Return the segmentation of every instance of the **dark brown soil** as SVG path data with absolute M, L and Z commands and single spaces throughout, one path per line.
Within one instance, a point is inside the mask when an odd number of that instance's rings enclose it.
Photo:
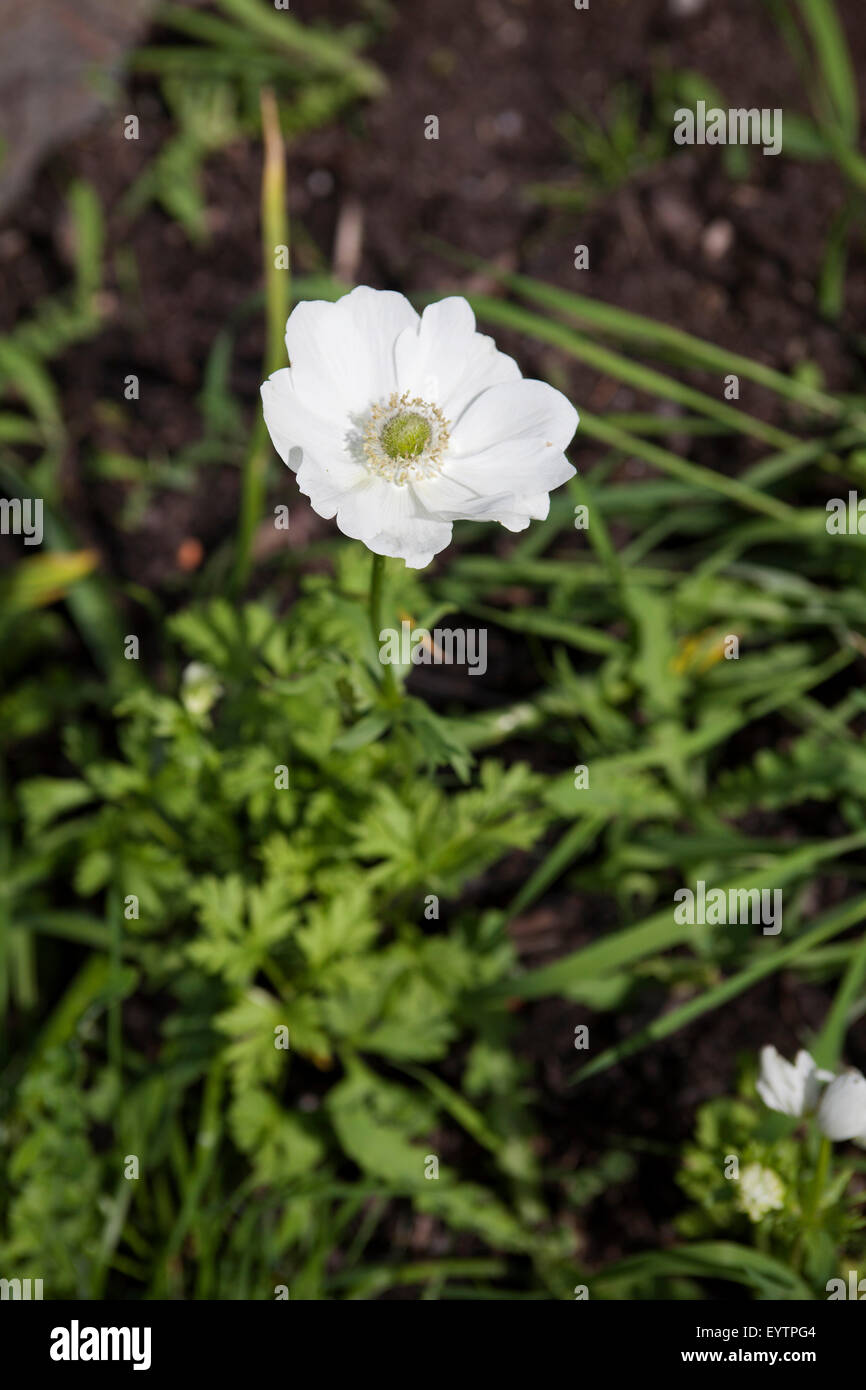
M 650 107 L 654 72 L 699 70 L 734 104 L 806 109 L 799 76 L 769 16 L 751 0 L 713 0 L 685 19 L 668 0 L 614 0 L 577 12 L 561 0 L 434 0 L 400 7 L 372 56 L 390 80 L 386 97 L 340 124 L 296 141 L 288 160 L 298 269 L 330 267 L 340 220 L 360 214 L 363 237 L 353 276 L 358 282 L 409 290 L 476 287 L 484 280 L 436 253 L 436 241 L 678 325 L 783 368 L 804 360 L 817 363 L 833 388 L 851 388 L 852 363 L 862 363 L 862 344 L 854 339 L 866 308 L 862 246 L 849 267 L 847 307 L 838 325 L 823 323 L 816 306 L 816 287 L 830 225 L 844 203 L 844 188 L 835 167 L 753 155 L 748 179 L 732 184 L 713 148 L 678 150 L 580 213 L 546 208 L 528 194 L 532 184 L 588 184 L 556 127 L 564 112 L 606 120 L 619 83 L 632 82 Z M 240 314 L 231 385 L 255 410 L 262 348 L 260 315 L 242 312 L 261 285 L 258 249 L 259 150 L 242 142 L 208 162 L 209 242 L 197 248 L 161 210 L 149 209 L 130 226 L 117 209 L 122 194 L 160 148 L 172 129 L 156 86 L 136 79 L 128 102 L 142 122 L 139 142 L 122 139 L 120 114 L 113 112 L 51 160 L 9 214 L 0 241 L 0 326 L 7 328 L 44 292 L 62 287 L 69 269 L 62 195 L 71 176 L 85 177 L 97 187 L 108 213 L 108 267 L 119 251 L 134 256 L 141 294 L 123 293 L 112 269 L 104 300 L 105 332 L 64 359 L 59 370 L 73 447 L 66 468 L 70 499 L 85 539 L 107 550 L 121 575 L 158 590 L 178 576 L 177 546 L 192 534 L 208 549 L 229 535 L 236 515 L 237 479 L 234 469 L 210 468 L 192 493 L 161 492 L 137 531 L 116 544 L 117 487 L 86 478 L 93 449 L 119 447 L 137 456 L 167 457 L 200 434 L 196 402 L 206 355 L 218 331 Z M 635 394 L 591 369 L 499 334 L 531 373 L 555 369 L 577 401 L 592 409 L 631 408 Z M 97 403 L 122 401 L 122 379 L 132 371 L 141 377 L 141 398 L 119 428 L 107 425 Z M 302 19 L 348 19 L 357 14 L 353 0 L 297 0 L 294 12 Z M 855 59 L 866 71 L 866 16 L 855 0 L 841 5 Z M 590 270 L 573 269 L 576 244 L 590 247 Z M 327 525 L 305 514 L 305 538 L 328 533 Z M 577 440 L 578 464 L 591 469 L 594 446 Z M 425 117 L 439 116 L 439 140 L 424 139 Z M 749 409 L 760 414 L 773 406 L 750 390 Z

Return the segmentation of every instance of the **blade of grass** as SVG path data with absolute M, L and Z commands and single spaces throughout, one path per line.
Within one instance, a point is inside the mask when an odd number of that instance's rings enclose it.
M 478 257 L 429 238 L 429 243 L 448 259 L 480 271 L 508 286 L 521 296 L 556 312 L 562 313 L 624 341 L 638 342 L 660 349 L 670 349 L 688 366 L 700 366 L 726 374 L 732 373 L 752 381 L 800 405 L 835 419 L 853 417 L 853 409 L 844 402 L 743 355 L 726 350 L 682 330 L 621 308 L 500 268 Z M 866 430 L 866 415 L 857 412 L 857 422 L 861 430 Z
M 632 412 L 608 412 L 605 417 L 613 424 L 631 432 L 642 435 L 720 437 L 734 432 L 730 426 L 714 420 L 687 416 Z
M 605 1268 L 594 1280 L 594 1288 L 602 1291 L 607 1283 L 616 1290 L 616 1281 L 627 1279 L 679 1278 L 691 1276 L 727 1280 L 751 1287 L 760 1297 L 790 1300 L 809 1300 L 813 1297 L 811 1289 L 788 1265 L 766 1253 L 735 1242 L 718 1240 L 692 1243 L 677 1249 L 642 1252 L 625 1258 Z
M 786 450 L 765 457 L 746 469 L 741 476 L 741 481 L 755 487 L 765 487 L 794 472 L 811 462 L 825 463 L 835 471 L 841 469 L 841 463 L 833 451 L 851 449 L 862 439 L 861 432 L 845 428 L 826 439 L 810 440 L 799 443 Z
M 577 359 L 648 394 L 675 402 L 726 426 L 735 432 L 747 435 L 779 448 L 789 448 L 798 442 L 792 435 L 641 363 L 635 362 L 576 332 L 560 322 L 544 318 L 509 302 L 489 297 L 469 296 L 469 301 L 479 318 L 520 332 L 558 347 Z
M 611 425 L 604 418 L 582 411 L 579 428 L 584 434 L 643 459 L 678 479 L 722 494 L 746 509 L 759 512 L 796 528 L 800 514 L 793 508 L 775 498 L 764 495 L 740 480 L 717 473 L 710 469 L 681 459 L 678 455 Z
M 398 1064 L 398 1070 L 412 1077 L 426 1088 L 440 1107 L 444 1110 L 480 1145 L 496 1155 L 501 1155 L 505 1141 L 490 1128 L 483 1116 L 460 1092 L 455 1090 L 427 1069 L 407 1063 Z
M 264 375 L 268 376 L 285 364 L 284 335 L 291 292 L 289 270 L 276 267 L 277 247 L 289 246 L 289 225 L 286 207 L 285 147 L 280 127 L 277 103 L 272 90 L 262 89 L 260 102 L 264 145 L 264 160 L 261 195 L 262 252 L 266 295 L 266 341 Z M 242 592 L 249 577 L 255 532 L 263 510 L 267 469 L 271 454 L 269 434 L 258 402 L 251 445 L 245 461 L 233 582 L 235 592 Z
M 502 1259 L 479 1258 L 451 1258 L 440 1260 L 432 1260 L 398 1267 L 368 1266 L 363 1271 L 345 1271 L 328 1279 L 329 1287 L 348 1289 L 346 1296 L 349 1300 L 369 1300 L 394 1287 L 426 1284 L 433 1280 L 443 1281 L 454 1278 L 503 1278 L 507 1272 L 507 1263 Z
M 641 922 L 582 948 L 558 961 L 503 982 L 497 988 L 496 992 L 526 998 L 537 998 L 562 993 L 567 997 L 570 984 L 581 985 L 593 977 L 613 973 L 670 947 L 686 942 L 694 929 L 691 925 L 674 922 L 673 903 Z M 780 888 L 814 870 L 821 864 L 866 844 L 866 831 L 828 841 L 801 846 L 793 852 L 768 862 L 762 870 L 722 886 L 722 891 L 762 888 L 769 884 Z
M 60 912 L 41 912 L 35 916 L 18 917 L 15 927 L 18 931 L 28 931 L 48 937 L 57 937 L 64 941 L 73 941 L 84 947 L 91 947 L 107 953 L 111 946 L 111 932 L 100 917 L 91 917 L 88 913 L 60 910 Z M 139 957 L 146 943 L 123 937 L 121 943 L 124 956 Z
M 849 1024 L 851 1011 L 856 1002 L 862 997 L 864 980 L 866 980 L 866 934 L 854 950 L 837 990 L 833 1002 L 816 1041 L 810 1049 L 819 1066 L 831 1069 L 837 1069 L 842 1053 L 844 1036 Z
M 244 55 L 259 50 L 260 42 L 248 27 L 222 19 L 217 16 L 189 9 L 178 3 L 164 3 L 159 5 L 154 16 L 155 23 L 178 31 L 205 44 L 240 49 Z
M 276 13 L 273 8 L 262 6 L 255 0 L 217 0 L 219 9 L 257 36 L 297 57 L 304 57 L 320 72 L 339 74 L 351 80 L 360 93 L 370 96 L 380 95 L 385 89 L 384 79 L 375 67 L 355 54 L 340 33 L 330 34 L 301 23 L 284 12 Z
M 484 605 L 472 605 L 472 613 L 512 630 L 528 633 L 551 640 L 560 640 L 581 650 L 603 655 L 615 653 L 622 649 L 622 643 L 608 633 L 529 608 L 510 611 Z
M 580 857 L 593 842 L 605 824 L 604 817 L 590 817 L 584 821 L 579 821 L 570 827 L 521 888 L 506 910 L 505 919 L 512 920 L 524 912 Z
M 223 1125 L 223 1115 L 221 1104 L 225 1067 L 224 1060 L 219 1056 L 211 1065 L 206 1077 L 202 1099 L 196 1141 L 196 1158 L 194 1170 L 184 1191 L 180 1208 L 155 1271 L 152 1296 L 166 1296 L 174 1278 L 173 1267 L 186 1235 L 200 1207 L 203 1194 L 216 1162 Z
M 859 106 L 856 79 L 844 31 L 833 0 L 796 0 L 802 19 L 812 41 L 813 49 L 824 87 L 831 101 L 840 130 L 851 145 L 857 141 L 859 126 Z
M 110 965 L 109 990 L 112 996 L 107 1013 L 107 1035 L 109 1063 L 119 1079 L 123 1076 L 123 1054 L 121 998 L 123 950 L 123 927 L 122 894 L 115 889 L 108 892 L 108 927 L 110 939 Z M 115 872 L 115 881 L 119 880 L 119 874 Z
M 505 300 L 471 294 L 470 303 L 478 317 L 562 348 L 569 356 L 653 396 L 685 406 L 736 432 L 786 450 L 796 443 L 794 436 L 719 400 L 655 369 L 622 356 L 590 338 L 585 338 L 561 322 L 540 317 Z
M 777 948 L 717 986 L 710 988 L 685 1004 L 656 1019 L 648 1026 L 617 1045 L 606 1049 L 571 1078 L 574 1085 L 608 1069 L 625 1058 L 630 1057 L 691 1023 L 696 1019 L 742 993 L 760 980 L 795 962 L 807 950 L 862 922 L 866 916 L 866 894 L 826 915 L 813 927 L 787 946 Z

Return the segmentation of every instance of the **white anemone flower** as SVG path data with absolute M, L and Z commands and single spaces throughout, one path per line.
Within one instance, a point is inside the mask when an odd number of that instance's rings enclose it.
M 817 1117 L 818 1126 L 828 1139 L 838 1142 L 855 1139 L 862 1143 L 866 1140 L 866 1078 L 859 1071 L 852 1069 L 836 1077 L 827 1088 L 822 1098 Z
M 422 568 L 451 542 L 453 520 L 494 520 L 514 532 L 549 514 L 549 493 L 576 473 L 563 454 L 574 434 L 579 416 L 566 397 L 545 382 L 523 378 L 515 360 L 497 350 L 492 339 L 477 332 L 473 313 L 465 298 L 450 297 L 428 306 L 420 316 L 402 294 L 359 287 L 336 302 L 303 301 L 292 310 L 285 332 L 290 366 L 274 373 L 261 387 L 264 418 L 278 454 L 296 474 L 298 485 L 319 515 L 336 520 L 340 530 L 380 555 L 402 558 L 411 568 Z
M 818 1068 L 810 1054 L 804 1050 L 798 1051 L 794 1065 L 785 1060 L 773 1046 L 765 1046 L 761 1051 L 760 1058 L 761 1066 L 756 1088 L 765 1105 L 772 1110 L 794 1117 L 800 1117 L 814 1110 L 818 1102 L 822 1083 L 832 1081 L 833 1073 Z

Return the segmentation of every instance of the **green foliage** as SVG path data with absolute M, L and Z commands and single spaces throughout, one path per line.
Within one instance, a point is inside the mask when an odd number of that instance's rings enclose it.
M 519 1106 L 478 1112 L 445 1088 L 422 1090 L 389 1079 L 388 1068 L 443 1061 L 460 1039 L 486 1048 L 470 1055 L 476 1100 L 486 1108 L 496 1091 L 495 1073 L 511 1073 L 501 1005 L 469 1005 L 478 994 L 508 976 L 515 959 L 503 930 L 449 905 L 499 857 L 533 843 L 549 820 L 539 800 L 540 782 L 520 765 L 484 760 L 468 786 L 448 788 L 449 775 L 428 781 L 423 740 L 351 742 L 346 735 L 370 717 L 376 693 L 366 629 L 355 622 L 354 565 L 347 561 L 342 585 L 308 582 L 288 624 L 262 603 L 236 608 L 221 599 L 180 613 L 171 623 L 174 677 L 165 693 L 141 683 L 119 702 L 118 755 L 99 755 L 88 730 L 74 723 L 66 733 L 67 756 L 79 771 L 74 779 L 35 778 L 21 783 L 20 798 L 32 852 L 48 856 L 56 882 L 69 881 L 88 904 L 102 892 L 123 901 L 120 952 L 132 952 L 144 975 L 133 970 L 124 991 L 168 992 L 183 1010 L 183 1027 L 173 1011 L 157 1055 L 146 1069 L 135 1051 L 125 1057 L 133 1084 L 127 1101 L 131 1116 L 138 1094 L 182 1076 L 191 1098 L 200 1085 L 202 1066 L 224 1065 L 227 1103 L 220 1173 L 202 1199 L 215 1204 L 228 1199 L 220 1184 L 236 1164 L 252 1185 L 244 1203 L 302 1202 L 309 1195 L 319 1218 L 334 1205 L 326 1188 L 351 1171 L 412 1203 L 448 1230 L 537 1257 L 552 1246 L 540 1227 L 537 1197 L 532 1218 L 514 1208 L 509 1175 L 517 1163 L 522 1183 L 535 1183 L 532 1166 L 517 1162 L 525 1123 Z M 110 1188 L 122 1183 L 120 1157 L 136 1151 L 129 1117 L 118 1122 L 98 1172 L 115 1176 L 99 1203 L 112 1207 L 111 1264 L 124 1270 L 144 1240 L 154 1213 L 146 1195 L 152 1185 L 184 1213 L 174 1177 L 159 1168 L 127 1194 L 128 1209 L 118 1214 Z M 438 1156 L 440 1126 L 463 1124 L 465 1155 L 425 1178 L 426 1155 Z M 83 1273 L 56 1272 L 57 1291 L 72 1293 L 103 1276 L 88 1244 L 77 1243 Z M 278 1247 L 285 1283 L 303 1266 L 309 1228 L 293 1230 Z M 212 673 L 207 700 L 196 704 L 178 675 L 188 658 L 204 661 Z M 272 1253 L 258 1266 L 259 1298 L 280 1281 Z M 13 1185 L 9 1209 L 11 1225 L 28 1194 Z M 35 1143 L 26 1106 L 15 1123 Z M 479 1170 L 477 1132 L 491 1140 Z M 425 918 L 425 904 L 441 894 L 441 912 Z
M 608 93 L 602 118 L 589 117 L 579 110 L 566 111 L 557 121 L 557 128 L 571 159 L 579 170 L 578 179 L 559 183 L 533 184 L 526 191 L 535 201 L 585 211 L 605 195 L 651 167 L 664 156 L 670 133 L 655 114 L 646 122 L 641 91 L 630 82 L 622 82 Z
M 93 1150 L 89 1128 L 104 1109 L 106 1072 L 89 1073 L 81 1045 L 71 1048 L 51 1048 L 31 1066 L 19 1089 L 16 1108 L 4 1135 L 4 1148 L 9 1157 L 4 1180 L 5 1234 L 2 1244 L 3 1260 L 23 1278 L 41 1278 L 48 1289 L 63 1289 L 72 1297 L 86 1297 L 91 1271 L 98 1264 L 102 1190 L 107 1175 L 103 1159 Z M 85 1091 L 85 1077 L 92 1089 Z
M 678 1181 L 694 1205 L 681 1215 L 677 1224 L 682 1235 L 691 1240 L 724 1234 L 796 1268 L 801 1264 L 816 1297 L 825 1297 L 826 1282 L 842 1267 L 857 1267 L 866 1255 L 863 1220 L 851 1183 L 855 1169 L 863 1171 L 862 1161 L 842 1165 L 821 1192 L 816 1220 L 809 1215 L 816 1138 L 805 1133 L 806 1126 L 769 1113 L 750 1099 L 719 1099 L 704 1104 L 698 1111 L 694 1142 L 686 1146 Z
M 253 0 L 220 0 L 221 18 L 172 3 L 163 4 L 159 14 L 164 25 L 189 41 L 140 49 L 133 58 L 134 68 L 159 75 L 163 97 L 172 117 L 174 133 L 124 197 L 123 208 L 132 217 L 153 200 L 183 227 L 193 244 L 206 243 L 209 233 L 203 177 L 208 156 L 260 130 L 259 99 L 263 83 L 272 87 L 281 98 L 283 129 L 289 138 L 329 123 L 354 101 L 380 93 L 385 85 L 377 70 L 354 51 L 369 38 L 369 26 L 354 26 L 339 30 L 303 25 L 289 14 L 270 11 Z

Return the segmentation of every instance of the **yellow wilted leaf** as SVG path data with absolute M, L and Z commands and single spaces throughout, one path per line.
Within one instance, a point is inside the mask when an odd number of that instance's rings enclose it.
M 91 548 L 74 552 L 47 552 L 21 560 L 10 575 L 4 578 L 0 590 L 3 606 L 6 611 L 26 611 L 52 603 L 63 597 L 73 585 L 93 572 L 99 562 L 99 553 Z
M 725 637 L 710 629 L 698 634 L 681 639 L 678 653 L 672 664 L 672 669 L 678 674 L 694 673 L 703 674 L 724 658 L 725 652 Z

